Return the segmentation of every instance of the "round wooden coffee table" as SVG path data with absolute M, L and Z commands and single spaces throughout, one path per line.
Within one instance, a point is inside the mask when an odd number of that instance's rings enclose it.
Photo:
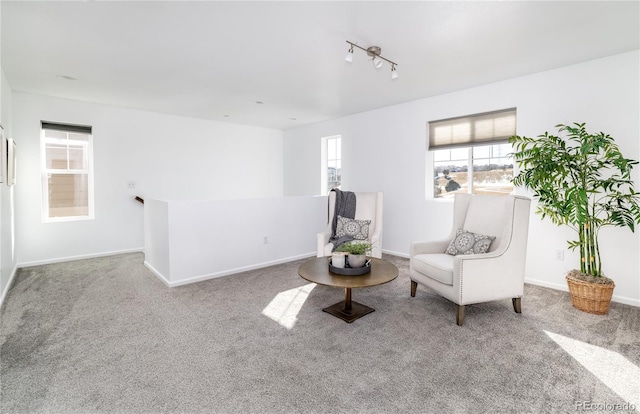
M 371 272 L 362 275 L 350 276 L 337 274 L 329 271 L 329 257 L 320 257 L 308 261 L 302 264 L 298 269 L 299 275 L 305 280 L 322 285 L 336 287 L 340 287 L 345 289 L 345 300 L 325 308 L 322 310 L 349 323 L 365 315 L 375 311 L 375 309 L 351 300 L 351 288 L 369 287 L 383 284 L 392 281 L 397 277 L 399 272 L 396 266 L 384 260 L 375 258 L 371 258 Z

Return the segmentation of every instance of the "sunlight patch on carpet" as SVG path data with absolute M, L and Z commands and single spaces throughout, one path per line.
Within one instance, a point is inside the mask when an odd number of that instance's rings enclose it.
M 546 331 L 544 332 L 565 351 L 582 365 L 613 391 L 628 403 L 640 408 L 640 368 L 620 354 L 616 352 L 557 334 Z
M 262 314 L 268 317 L 278 323 L 282 326 L 290 330 L 294 327 L 297 320 L 297 316 L 304 303 L 311 292 L 316 285 L 314 282 L 303 286 L 278 293 L 274 299 L 263 309 Z

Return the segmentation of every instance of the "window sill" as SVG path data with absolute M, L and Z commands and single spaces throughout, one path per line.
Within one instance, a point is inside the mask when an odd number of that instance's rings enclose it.
M 65 217 L 43 218 L 42 221 L 44 223 L 52 223 L 69 222 L 82 221 L 93 220 L 96 218 L 92 215 L 90 216 L 77 216 Z

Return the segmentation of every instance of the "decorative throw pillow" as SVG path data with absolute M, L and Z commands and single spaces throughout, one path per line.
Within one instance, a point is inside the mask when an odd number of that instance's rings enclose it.
M 462 229 L 458 229 L 455 237 L 445 251 L 445 253 L 452 255 L 467 254 L 477 254 L 486 253 L 495 237 L 472 233 Z
M 369 226 L 372 220 L 358 220 L 346 218 L 339 215 L 338 214 L 338 218 L 336 228 L 336 237 L 340 237 L 349 236 L 356 240 L 367 240 L 368 238 Z

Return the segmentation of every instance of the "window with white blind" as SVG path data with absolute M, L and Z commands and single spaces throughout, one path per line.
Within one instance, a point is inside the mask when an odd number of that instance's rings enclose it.
M 321 152 L 322 156 L 321 187 L 321 194 L 327 194 L 332 189 L 341 187 L 341 136 L 332 136 L 328 137 L 322 138 L 322 147 Z
M 90 126 L 71 125 L 46 122 L 42 121 L 41 135 L 42 171 L 43 199 L 43 221 L 68 221 L 94 218 L 93 197 L 93 177 L 92 130 Z
M 429 137 L 428 142 L 428 149 L 431 153 L 434 189 L 434 198 L 448 198 L 459 192 L 478 194 L 506 195 L 513 191 L 513 161 L 508 155 L 511 151 L 511 146 L 508 142 L 509 137 L 516 134 L 516 108 L 508 109 L 428 122 Z

